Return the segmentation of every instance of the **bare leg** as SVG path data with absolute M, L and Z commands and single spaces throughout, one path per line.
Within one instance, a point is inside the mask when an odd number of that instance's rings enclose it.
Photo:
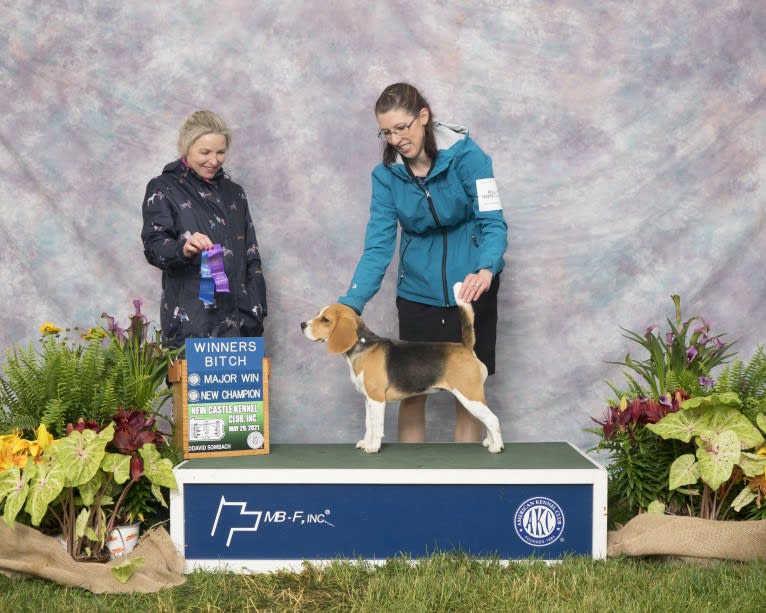
M 462 443 L 471 443 L 482 441 L 483 425 L 478 419 L 476 419 L 457 399 L 455 403 L 456 412 L 455 442 Z
M 404 399 L 400 403 L 398 417 L 398 441 L 401 443 L 422 443 L 425 439 L 425 411 L 426 395 L 421 395 Z

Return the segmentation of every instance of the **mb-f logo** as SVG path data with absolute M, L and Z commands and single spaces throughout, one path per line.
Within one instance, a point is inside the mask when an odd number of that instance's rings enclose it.
M 262 525 L 271 524 L 303 525 L 312 524 L 321 524 L 336 527 L 328 521 L 331 511 L 327 509 L 320 513 L 309 513 L 303 510 L 294 510 L 290 511 L 284 510 L 247 510 L 247 501 L 228 501 L 221 495 L 216 515 L 211 531 L 211 536 L 215 536 L 221 522 L 221 517 L 226 511 L 226 507 L 232 507 L 239 510 L 237 517 L 244 518 L 237 522 L 239 526 L 229 528 L 226 544 L 227 549 L 230 545 L 234 534 L 238 532 L 257 532 Z M 228 524 L 234 523 L 233 519 L 229 518 Z
M 559 539 L 563 532 L 565 523 L 563 510 L 555 501 L 546 497 L 535 497 L 526 500 L 518 507 L 515 514 L 514 523 L 515 530 L 520 539 L 526 543 L 535 547 L 542 547 L 550 545 Z

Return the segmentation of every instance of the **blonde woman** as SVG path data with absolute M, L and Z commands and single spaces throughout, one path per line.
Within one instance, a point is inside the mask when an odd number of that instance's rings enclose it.
M 149 181 L 143 203 L 142 240 L 147 261 L 162 270 L 161 323 L 163 339 L 170 347 L 181 347 L 186 337 L 229 337 L 262 335 L 266 306 L 266 289 L 256 235 L 244 190 L 224 172 L 223 165 L 230 146 L 231 134 L 225 122 L 213 112 L 201 109 L 185 119 L 180 129 L 178 144 L 179 158 L 165 166 L 161 174 Z

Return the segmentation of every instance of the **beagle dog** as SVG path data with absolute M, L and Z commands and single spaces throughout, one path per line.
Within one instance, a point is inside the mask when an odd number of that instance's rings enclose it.
M 408 397 L 445 390 L 453 394 L 468 411 L 484 424 L 487 432 L 482 444 L 492 453 L 500 453 L 504 447 L 498 417 L 487 406 L 484 393 L 484 383 L 487 376 L 486 366 L 479 360 L 473 350 L 475 335 L 473 326 L 474 316 L 472 305 L 458 298 L 462 283 L 455 283 L 453 289 L 461 314 L 462 342 L 408 342 L 379 337 L 371 331 L 353 309 L 343 304 L 326 305 L 313 319 L 301 323 L 302 332 L 309 340 L 325 342 L 330 354 L 344 354 L 350 367 L 351 378 L 357 390 L 364 395 L 366 404 L 365 437 L 355 445 L 367 453 L 378 453 L 384 434 L 384 413 L 386 402 L 399 401 Z

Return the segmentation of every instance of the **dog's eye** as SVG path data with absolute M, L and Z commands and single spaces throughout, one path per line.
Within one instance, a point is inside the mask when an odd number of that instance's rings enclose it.
M 322 323 L 326 323 L 329 322 L 328 318 L 324 316 L 323 315 L 320 319 L 321 324 Z

